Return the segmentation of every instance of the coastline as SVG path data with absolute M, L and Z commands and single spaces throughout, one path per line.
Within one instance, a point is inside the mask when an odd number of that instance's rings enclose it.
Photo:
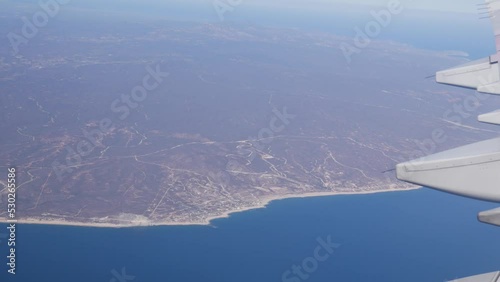
M 259 209 L 268 208 L 266 207 L 275 201 L 285 200 L 289 199 L 306 198 L 325 197 L 330 196 L 353 195 L 351 196 L 362 195 L 366 195 L 384 193 L 397 192 L 401 192 L 418 190 L 424 187 L 413 187 L 411 188 L 403 188 L 376 190 L 371 191 L 351 192 L 313 192 L 301 194 L 293 195 L 287 195 L 283 197 L 270 197 L 264 200 L 262 204 L 238 210 L 225 212 L 224 214 L 217 216 L 209 217 L 206 222 L 192 225 L 210 225 L 213 220 L 229 218 L 233 214 Z M 163 224 L 163 223 L 159 225 L 171 225 L 169 224 Z
M 219 215 L 206 218 L 203 222 L 177 222 L 173 221 L 155 222 L 147 222 L 141 221 L 131 222 L 127 224 L 122 224 L 91 222 L 87 223 L 83 222 L 60 220 L 45 220 L 37 218 L 27 218 L 10 221 L 6 219 L 0 219 L 0 223 L 5 224 L 10 224 L 12 223 L 19 224 L 55 225 L 60 226 L 88 227 L 97 228 L 123 228 L 146 227 L 169 226 L 211 226 L 214 220 L 229 218 L 233 214 L 259 209 L 264 209 L 273 202 L 287 199 L 308 198 L 347 195 L 365 195 L 382 193 L 411 191 L 420 189 L 423 187 L 412 187 L 408 188 L 398 188 L 356 192 L 313 192 L 293 195 L 293 194 L 275 197 L 269 197 L 263 200 L 262 204 L 247 207 L 236 210 L 230 210 Z

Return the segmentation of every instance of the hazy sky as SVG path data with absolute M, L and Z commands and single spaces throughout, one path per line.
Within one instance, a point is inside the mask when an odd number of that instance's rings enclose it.
M 241 0 L 243 5 L 281 6 L 288 7 L 292 6 L 312 9 L 313 8 L 323 9 L 328 8 L 335 8 L 336 4 L 340 3 L 383 6 L 388 4 L 387 3 L 392 0 Z M 404 5 L 409 8 L 432 10 L 447 11 L 459 12 L 476 13 L 477 11 L 477 4 L 481 4 L 485 2 L 481 0 L 398 0 Z M 184 0 L 182 2 L 195 2 L 202 3 L 200 2 L 208 3 L 215 2 L 212 0 Z
M 475 13 L 477 10 L 477 4 L 484 3 L 484 1 L 478 0 L 412 0 L 400 0 L 403 4 L 410 8 L 423 9 L 445 11 L 464 12 Z M 324 0 L 314 0 L 320 2 L 324 5 L 331 5 L 335 3 L 341 2 L 348 3 L 353 3 L 377 5 L 386 5 L 391 0 Z M 302 2 L 307 2 L 305 1 L 299 1 Z M 297 1 L 299 0 L 292 0 Z
M 310 10 L 317 9 L 334 9 L 339 3 L 346 4 L 353 4 L 368 5 L 385 6 L 390 0 L 239 0 L 241 2 L 241 6 L 256 6 L 289 7 L 302 8 Z M 477 13 L 477 5 L 485 2 L 482 0 L 398 0 L 406 7 L 410 8 L 432 10 L 458 12 Z M 215 1 L 228 2 L 238 2 L 238 0 L 119 0 L 100 0 L 104 4 L 112 2 L 127 4 L 137 3 L 146 6 L 151 4 L 186 3 L 195 3 L 201 6 L 212 6 Z
M 95 8 L 104 7 L 108 7 L 116 4 L 118 9 L 121 5 L 129 6 L 132 5 L 140 7 L 157 6 L 155 5 L 167 6 L 173 4 L 194 4 L 200 8 L 211 8 L 218 1 L 228 3 L 233 3 L 241 1 L 241 4 L 235 6 L 251 7 L 263 6 L 277 8 L 295 8 L 307 10 L 318 10 L 323 11 L 339 8 L 339 4 L 385 6 L 391 1 L 400 1 L 405 8 L 444 11 L 454 12 L 477 13 L 478 4 L 483 4 L 485 0 L 101 0 L 97 1 L 93 0 L 83 1 L 74 0 L 69 2 L 77 6 L 84 5 L 91 5 Z M 0 0 L 0 6 L 4 3 L 29 2 L 38 3 L 38 0 Z

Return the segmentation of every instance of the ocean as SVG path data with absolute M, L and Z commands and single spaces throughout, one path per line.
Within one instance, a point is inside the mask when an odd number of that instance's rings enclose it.
M 7 250 L 5 239 L 0 243 L 3 260 L 0 281 L 103 282 L 143 281 L 208 282 L 268 282 L 279 281 L 346 282 L 373 281 L 438 282 L 500 269 L 500 228 L 478 223 L 475 215 L 480 211 L 495 208 L 496 205 L 437 192 L 427 189 L 402 192 L 394 192 L 366 195 L 351 195 L 282 200 L 273 202 L 266 208 L 233 214 L 228 218 L 214 220 L 211 226 L 172 226 L 118 229 L 33 225 L 17 226 L 16 276 L 7 274 Z

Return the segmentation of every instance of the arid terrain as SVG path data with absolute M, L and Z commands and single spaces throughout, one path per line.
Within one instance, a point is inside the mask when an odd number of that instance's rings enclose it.
M 339 47 L 351 39 L 320 33 L 312 33 L 298 30 L 222 24 L 196 24 L 168 22 L 130 22 L 121 26 L 95 21 L 97 28 L 87 26 L 77 20 L 49 27 L 13 56 L 10 46 L 0 46 L 0 105 L 1 109 L 0 170 L 6 172 L 0 178 L 4 185 L 8 167 L 16 167 L 18 186 L 17 195 L 18 219 L 25 222 L 105 226 L 123 226 L 177 224 L 202 224 L 232 212 L 263 206 L 270 200 L 292 197 L 401 190 L 415 188 L 396 181 L 392 170 L 396 163 L 497 135 L 493 128 L 476 122 L 477 115 L 500 107 L 500 100 L 465 99 L 475 92 L 437 85 L 428 75 L 467 60 L 453 52 L 426 51 L 393 42 L 375 40 L 348 64 Z M 6 221 L 6 189 L 2 189 L 0 216 Z M 0 31 L 7 33 L 11 24 L 0 25 Z M 0 20 L 10 23 L 7 16 Z

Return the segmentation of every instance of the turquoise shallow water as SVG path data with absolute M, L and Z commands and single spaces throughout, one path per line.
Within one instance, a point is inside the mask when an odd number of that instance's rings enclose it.
M 2 267 L 1 281 L 116 281 L 206 281 L 210 282 L 333 281 L 441 281 L 500 269 L 500 229 L 476 222 L 476 212 L 496 207 L 494 204 L 470 200 L 425 189 L 423 190 L 366 195 L 324 197 L 275 201 L 267 208 L 235 214 L 226 219 L 215 220 L 212 226 L 163 227 L 124 229 L 107 229 L 28 225 L 18 227 L 18 255 L 16 280 L 6 274 L 6 266 Z M 321 262 L 313 258 L 319 244 L 318 239 L 327 240 L 340 244 L 331 255 L 323 249 L 318 253 L 323 257 L 330 255 Z M 303 271 L 303 278 L 293 274 L 293 265 L 303 266 L 303 262 L 310 273 Z M 5 241 L 0 249 L 6 257 Z M 288 269 L 292 272 L 289 276 L 281 277 Z

